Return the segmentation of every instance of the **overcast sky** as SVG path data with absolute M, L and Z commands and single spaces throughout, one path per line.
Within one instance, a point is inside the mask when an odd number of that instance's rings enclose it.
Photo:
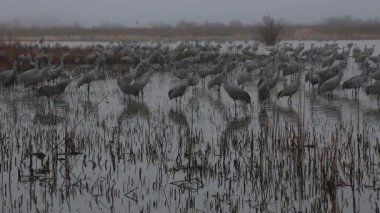
M 227 23 L 233 20 L 240 20 L 244 23 L 249 23 L 256 22 L 264 15 L 268 14 L 278 18 L 282 18 L 286 21 L 292 23 L 307 23 L 321 21 L 324 17 L 349 15 L 355 18 L 368 19 L 379 17 L 380 13 L 380 0 L 0 0 L 0 22 L 10 21 L 16 19 L 24 21 L 29 20 L 30 22 L 60 24 L 78 22 L 85 26 L 90 26 L 105 23 L 119 23 L 125 25 L 133 25 L 137 21 L 141 24 L 145 24 L 155 22 L 164 22 L 172 24 L 182 20 L 201 22 L 207 21 L 214 22 L 222 22 Z

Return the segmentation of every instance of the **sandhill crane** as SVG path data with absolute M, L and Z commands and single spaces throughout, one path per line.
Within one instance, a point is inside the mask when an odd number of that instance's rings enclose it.
M 249 77 L 251 77 L 253 71 L 257 70 L 259 67 L 259 65 L 257 64 L 258 63 L 251 60 L 247 60 L 248 61 L 245 61 L 246 70 L 249 74 Z
M 38 73 L 39 71 L 39 61 L 37 60 L 33 62 L 30 63 L 35 67 L 32 69 L 31 69 L 19 74 L 17 77 L 17 82 L 19 83 L 23 83 L 32 76 Z
M 210 68 L 210 74 L 212 75 L 216 75 L 222 72 L 223 67 L 225 63 L 225 61 L 224 60 L 220 60 L 218 63 Z
M 92 70 L 86 74 L 81 78 L 77 84 L 77 86 L 79 89 L 82 85 L 87 84 L 87 89 L 88 95 L 89 97 L 90 87 L 90 83 L 98 78 L 99 72 L 100 60 L 98 59 L 94 62 L 96 63 L 96 67 Z
M 333 67 L 323 69 L 319 71 L 318 71 L 314 73 L 320 76 L 319 86 L 323 84 L 326 81 L 332 78 L 337 76 L 342 69 L 342 72 L 345 67 L 346 67 L 347 63 L 346 61 L 341 61 L 337 64 L 332 66 Z
M 375 45 L 371 45 L 373 46 L 370 48 L 365 47 L 363 51 L 363 53 L 367 55 L 367 57 L 370 56 L 374 53 L 375 49 Z
M 229 73 L 236 68 L 237 64 L 237 62 L 235 61 L 231 61 L 227 63 L 226 63 L 223 69 L 223 71 L 226 71 L 224 72 Z
M 315 85 L 320 83 L 320 79 L 321 79 L 319 75 L 315 74 L 313 66 L 309 72 L 305 74 L 305 81 L 310 83 L 312 85 L 313 89 Z
M 258 88 L 258 97 L 259 101 L 263 102 L 267 99 L 268 99 L 270 94 L 269 93 L 269 89 L 267 81 L 268 80 L 264 77 L 260 79 L 257 86 Z
M 118 79 L 121 81 L 129 84 L 134 80 L 136 75 L 136 71 L 135 69 L 131 69 L 131 71 L 123 76 L 121 79 Z
M 136 79 L 135 80 L 135 81 L 131 83 L 131 86 L 135 88 L 140 94 L 140 91 L 143 97 L 143 90 L 147 83 L 149 82 L 150 78 L 154 71 L 152 70 L 147 73 L 146 73 L 142 76 Z
M 177 103 L 177 98 L 180 98 L 180 102 L 181 104 L 181 99 L 182 97 L 185 93 L 189 84 L 189 79 L 188 77 L 185 81 L 177 85 L 171 89 L 169 90 L 168 95 L 170 100 L 172 100 L 174 97 L 176 100 Z
M 28 52 L 28 54 L 23 54 L 19 55 L 19 58 L 18 59 L 20 63 L 20 65 L 22 68 L 24 64 L 32 62 L 31 61 L 31 56 Z
M 295 56 L 299 56 L 300 54 L 304 49 L 304 43 L 300 43 L 298 47 L 295 48 L 293 56 L 294 55 Z
M 319 86 L 318 91 L 321 95 L 322 94 L 326 92 L 329 92 L 329 94 L 332 98 L 332 93 L 334 89 L 335 89 L 339 86 L 343 76 L 343 69 L 340 69 L 338 75 L 337 75 L 334 77 L 329 79 Z
M 264 101 L 269 98 L 269 91 L 276 86 L 277 83 L 279 79 L 279 74 L 280 76 L 278 69 L 276 69 L 273 77 L 271 78 L 266 77 L 268 76 L 263 76 L 259 81 L 257 86 L 258 90 L 258 97 L 260 101 Z
M 365 63 L 364 66 L 364 70 L 368 72 L 368 73 L 372 80 L 373 79 L 377 81 L 380 80 L 380 65 L 379 67 L 380 63 L 378 61 L 376 64 L 376 67 L 370 67 L 368 63 Z
M 300 79 L 301 73 L 298 73 L 297 78 L 297 80 L 291 84 L 284 88 L 278 93 L 277 98 L 284 97 L 284 96 L 288 96 L 288 102 L 292 103 L 292 97 L 298 90 L 300 86 Z
M 198 72 L 199 77 L 203 80 L 202 81 L 203 87 L 205 84 L 205 78 L 209 75 L 210 75 L 212 70 L 209 68 L 201 68 L 203 69 L 199 69 Z
M 270 78 L 269 79 L 268 72 L 264 77 L 259 80 L 258 85 L 259 87 L 260 85 L 263 81 L 264 79 L 267 86 L 269 90 L 270 90 L 275 87 L 279 79 L 280 73 L 279 75 L 279 70 L 275 68 L 274 69 L 274 75 Z
M 353 89 L 352 93 L 353 92 L 356 96 L 358 94 L 358 90 L 364 83 L 368 81 L 368 71 L 364 71 L 362 74 L 354 76 L 344 82 L 342 86 L 343 89 Z
M 173 71 L 173 75 L 179 79 L 183 80 L 184 79 L 187 77 L 187 74 L 189 70 L 186 68 L 187 69 L 183 68 L 182 68 L 180 69 L 176 69 Z
M 322 63 L 322 68 L 327 67 L 328 67 L 332 66 L 334 62 L 337 58 L 337 54 L 333 54 L 333 55 L 325 59 Z
M 0 74 L 0 78 L 2 82 L 4 87 L 8 87 L 12 85 L 16 82 L 17 76 L 17 69 L 18 63 L 19 62 L 15 61 L 13 63 L 13 68 L 10 70 L 1 72 Z
M 241 85 L 241 88 L 244 88 L 244 84 L 248 81 L 249 77 L 248 73 L 246 71 L 242 70 L 240 70 L 237 75 L 237 83 L 240 87 Z
M 29 78 L 24 81 L 24 85 L 25 87 L 34 86 L 44 82 L 47 78 L 49 69 L 50 69 L 50 65 L 48 64 L 47 66 L 41 69 L 36 73 L 33 75 L 29 76 Z
M 378 82 L 380 81 L 376 82 L 370 86 L 368 86 L 365 90 L 365 91 L 367 95 L 371 95 L 373 94 L 377 95 L 377 101 L 379 106 L 380 94 L 380 82 Z
M 283 76 L 292 75 L 300 72 L 302 67 L 299 63 L 293 62 L 289 63 L 290 64 L 286 63 L 281 63 L 278 68 L 283 71 Z
M 51 68 L 48 72 L 47 80 L 50 81 L 57 79 L 62 72 L 64 68 L 64 58 L 61 58 L 60 63 L 60 65 L 59 66 L 55 68 Z
M 228 95 L 234 100 L 235 108 L 235 114 L 236 112 L 236 101 L 239 100 L 250 104 L 250 105 L 252 109 L 251 99 L 250 95 L 245 91 L 242 89 L 237 85 L 232 83 L 228 83 L 227 81 L 227 77 L 225 76 L 223 80 L 223 86 Z
M 50 98 L 50 97 L 62 94 L 67 86 L 68 86 L 71 81 L 71 79 L 67 79 L 60 82 L 53 86 L 50 85 L 42 86 L 39 88 L 37 90 L 38 95 L 43 96 Z
M 222 73 L 221 73 L 217 75 L 212 79 L 208 82 L 207 86 L 209 90 L 215 86 L 218 86 L 218 91 L 220 91 L 220 88 L 223 82 L 223 81 L 225 74 L 223 71 Z
M 191 73 L 193 74 L 191 75 L 190 75 L 189 79 L 189 83 L 188 87 L 189 86 L 193 87 L 193 91 L 196 91 L 196 85 L 199 83 L 200 79 L 199 74 L 195 71 Z
M 126 82 L 124 83 L 130 84 L 136 77 L 137 70 L 139 69 L 142 64 L 142 60 L 140 60 L 139 64 L 134 68 L 131 67 L 130 70 L 130 72 L 122 77 L 120 80 L 122 82 Z
M 122 92 L 124 95 L 128 95 L 129 97 L 129 95 L 138 96 L 139 92 L 136 88 L 130 85 L 129 82 L 127 82 L 122 79 L 117 79 L 117 84 L 119 88 Z

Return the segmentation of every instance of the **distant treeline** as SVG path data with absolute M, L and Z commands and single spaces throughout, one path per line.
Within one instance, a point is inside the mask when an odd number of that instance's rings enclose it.
M 249 24 L 245 24 L 239 21 L 232 21 L 229 23 L 219 23 L 209 22 L 199 23 L 182 20 L 173 25 L 162 23 L 155 23 L 145 26 L 136 24 L 135 26 L 125 26 L 118 24 L 106 23 L 91 27 L 83 27 L 79 22 L 71 25 L 43 27 L 39 26 L 24 26 L 20 23 L 8 23 L 0 24 L 0 41 L 15 40 L 37 40 L 41 39 L 48 40 L 119 40 L 142 39 L 181 39 L 208 38 L 212 39 L 216 38 L 239 39 L 258 39 L 257 23 Z M 380 19 L 367 20 L 355 19 L 348 16 L 342 17 L 333 17 L 327 18 L 318 23 L 310 24 L 295 24 L 287 23 L 281 36 L 282 39 L 380 39 Z

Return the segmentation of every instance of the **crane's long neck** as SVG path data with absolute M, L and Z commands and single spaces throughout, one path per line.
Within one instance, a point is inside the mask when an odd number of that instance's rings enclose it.
M 100 62 L 99 62 L 97 63 L 96 64 L 96 68 L 95 66 L 96 72 L 99 72 L 100 68 Z
M 60 64 L 61 67 L 64 67 L 64 59 L 61 59 Z
M 339 79 L 341 80 L 343 76 L 343 68 L 340 68 L 338 75 Z
M 13 75 L 17 76 L 18 72 L 17 66 L 17 62 L 16 61 L 13 65 L 13 73 L 12 71 Z

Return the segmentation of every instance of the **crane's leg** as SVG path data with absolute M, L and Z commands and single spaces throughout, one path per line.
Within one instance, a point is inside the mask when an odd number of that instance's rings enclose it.
M 235 117 L 237 113 L 236 106 L 236 100 L 234 100 L 235 110 Z
M 90 95 L 90 84 L 91 83 L 87 84 L 87 88 L 88 98 Z

